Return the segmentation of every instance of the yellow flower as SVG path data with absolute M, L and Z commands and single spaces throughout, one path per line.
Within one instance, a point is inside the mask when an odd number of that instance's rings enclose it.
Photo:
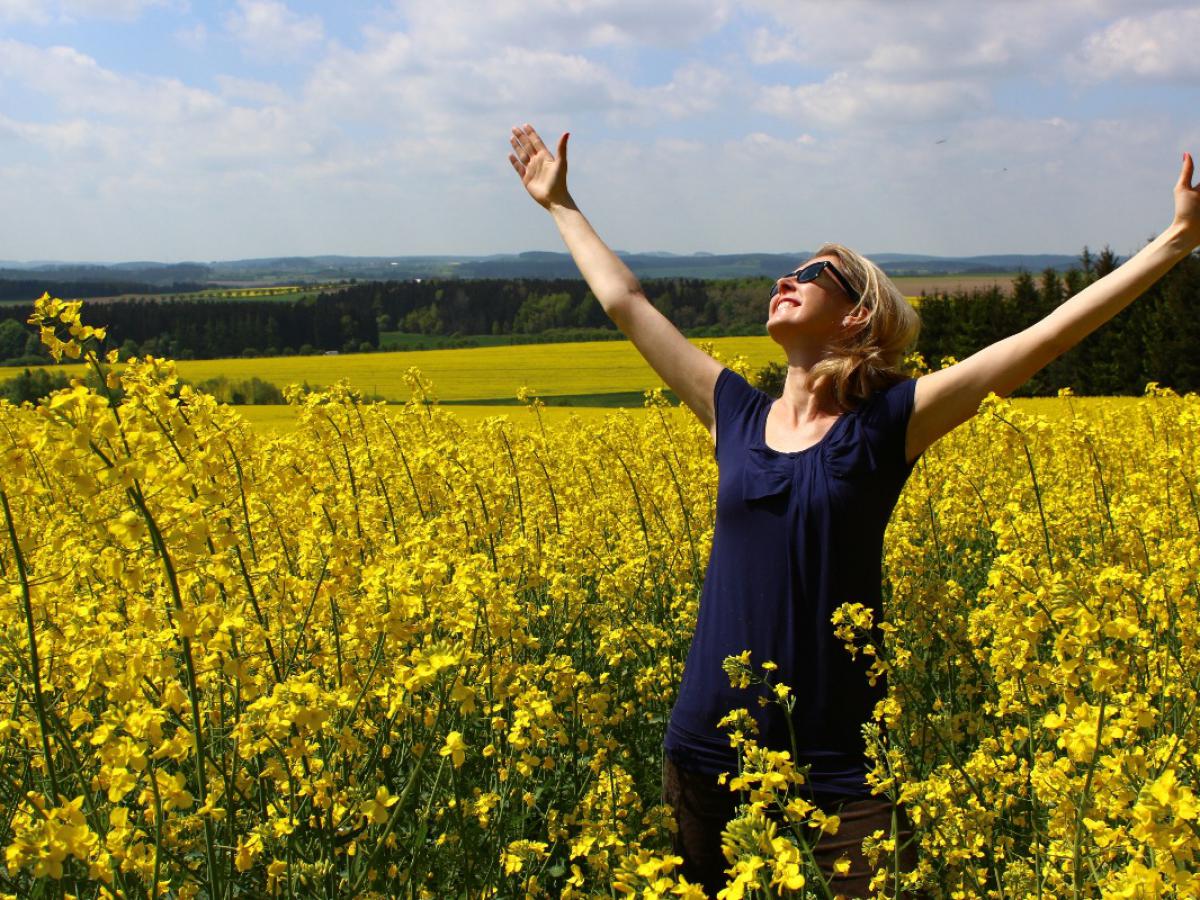
M 445 740 L 444 746 L 440 749 L 439 754 L 444 757 L 451 757 L 454 768 L 460 768 L 464 762 L 467 748 L 464 742 L 462 733 L 458 731 L 451 731 L 447 736 Z

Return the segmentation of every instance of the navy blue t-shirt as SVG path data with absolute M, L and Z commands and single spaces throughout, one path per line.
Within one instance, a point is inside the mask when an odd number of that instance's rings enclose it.
M 753 670 L 769 659 L 779 665 L 771 681 L 790 685 L 797 699 L 792 716 L 798 745 L 798 764 L 811 766 L 808 781 L 817 800 L 841 800 L 867 796 L 865 747 L 861 729 L 886 689 L 882 679 L 872 688 L 865 674 L 870 660 L 853 659 L 834 633 L 830 617 L 842 603 L 861 602 L 881 617 L 883 533 L 912 465 L 905 461 L 906 428 L 913 406 L 915 379 L 908 379 L 873 394 L 857 408 L 840 416 L 817 444 L 798 452 L 780 452 L 766 446 L 765 424 L 773 399 L 727 368 L 719 374 L 714 391 L 719 479 L 715 530 L 694 636 L 663 747 L 679 767 L 705 773 L 736 772 L 736 752 L 716 723 L 734 708 L 746 707 L 760 723 L 759 744 L 776 750 L 792 749 L 783 711 L 774 703 L 762 708 L 756 699 L 764 688 L 735 689 L 721 667 L 725 657 L 750 650 Z

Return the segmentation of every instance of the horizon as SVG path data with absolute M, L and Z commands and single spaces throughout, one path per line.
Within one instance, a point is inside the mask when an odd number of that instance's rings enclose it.
M 502 253 L 357 254 L 335 253 L 290 254 L 222 259 L 183 258 L 172 260 L 150 259 L 91 260 L 75 259 L 51 259 L 29 260 L 0 259 L 0 268 L 8 267 L 33 268 L 48 266 L 95 266 L 99 267 L 136 266 L 225 265 L 295 259 L 309 260 L 316 259 L 378 260 L 459 259 L 466 260 L 515 259 L 532 255 L 548 255 L 571 258 L 567 250 L 544 250 L 539 249 Z M 882 251 L 875 253 L 863 253 L 865 257 L 873 260 L 893 256 L 902 260 L 956 261 L 1008 257 L 1064 257 L 1079 258 L 1080 253 L 1029 252 L 979 253 L 959 255 L 946 255 L 897 251 Z M 807 250 L 783 251 L 759 251 L 753 250 L 737 252 L 703 251 L 683 252 L 661 251 L 635 251 L 613 249 L 618 256 L 680 258 L 770 255 L 782 255 L 802 258 L 811 253 Z M 1087 248 L 1095 252 L 1101 248 Z
M 1107 245 L 1124 258 L 1168 224 L 1181 150 L 1200 156 L 1200 120 L 1179 115 L 1200 101 L 1200 9 L 1179 0 L 1067 0 L 1049 7 L 927 0 L 907 4 L 862 0 L 834 7 L 811 0 L 668 0 L 649 8 L 640 0 L 481 6 L 432 0 L 327 5 L 314 0 L 223 0 L 209 5 L 163 0 L 10 0 L 0 5 L 0 190 L 16 214 L 0 225 L 0 252 L 16 261 L 211 261 L 299 256 L 489 256 L 562 249 L 550 220 L 525 194 L 507 161 L 509 127 L 531 121 L 550 144 L 570 130 L 571 185 L 580 206 L 611 245 L 679 254 L 779 253 L 836 239 L 852 247 L 921 246 L 927 256 L 1028 254 L 1029 245 L 1058 256 Z

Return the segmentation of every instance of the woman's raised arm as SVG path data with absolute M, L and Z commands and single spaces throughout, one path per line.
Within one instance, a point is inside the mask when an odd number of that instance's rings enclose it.
M 550 213 L 568 249 L 588 285 L 614 323 L 626 335 L 661 378 L 715 436 L 713 393 L 716 380 L 722 368 L 712 357 L 695 347 L 646 299 L 639 282 L 626 265 L 603 242 L 572 200 L 566 185 L 568 133 L 560 136 L 556 156 L 551 154 L 531 124 L 512 129 L 510 161 L 530 195 Z
M 1170 226 L 1126 263 L 1081 291 L 1024 331 L 989 346 L 953 366 L 921 377 L 916 384 L 914 407 L 907 430 L 907 456 L 910 461 L 945 434 L 974 415 L 989 392 L 1005 397 L 1035 374 L 1125 308 L 1171 268 L 1200 245 L 1200 186 L 1192 187 L 1194 167 L 1191 155 L 1185 152 L 1180 177 L 1174 188 L 1175 214 Z

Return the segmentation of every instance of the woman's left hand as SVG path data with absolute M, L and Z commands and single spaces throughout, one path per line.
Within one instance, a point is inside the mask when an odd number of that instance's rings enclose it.
M 1194 164 L 1191 154 L 1184 152 L 1183 163 L 1179 180 L 1175 186 L 1174 195 L 1175 210 L 1174 227 L 1179 229 L 1189 251 L 1200 245 L 1200 183 L 1193 187 Z

